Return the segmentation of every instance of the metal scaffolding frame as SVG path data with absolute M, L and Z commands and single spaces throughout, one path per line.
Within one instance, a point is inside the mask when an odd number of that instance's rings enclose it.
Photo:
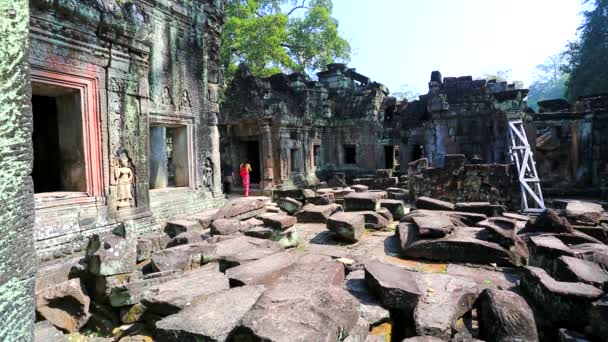
M 546 209 L 541 189 L 540 182 L 532 152 L 521 120 L 509 121 L 509 149 L 511 160 L 517 167 L 518 175 L 522 197 L 522 209 L 524 212 L 539 213 Z

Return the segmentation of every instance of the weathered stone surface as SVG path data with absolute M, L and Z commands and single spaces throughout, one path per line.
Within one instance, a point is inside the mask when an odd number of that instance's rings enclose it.
M 202 264 L 202 259 L 205 254 L 212 250 L 212 246 L 206 243 L 200 243 L 198 244 L 182 245 L 155 252 L 151 258 L 151 267 L 157 272 L 161 272 L 175 270 L 189 270 L 198 267 Z
M 256 216 L 265 212 L 266 210 L 266 205 L 269 199 L 264 197 L 248 197 L 246 198 L 240 198 L 228 203 L 217 212 L 214 217 L 214 220 L 223 219 L 227 219 L 244 220 Z
M 601 299 L 593 303 L 592 302 L 590 313 L 590 322 L 592 334 L 597 338 L 603 341 L 608 341 L 608 295 L 604 295 Z
M 363 192 L 368 191 L 369 187 L 365 185 L 359 184 L 356 185 L 353 185 L 349 187 L 356 191 L 354 192 Z
M 196 299 L 187 308 L 176 314 L 164 318 L 156 323 L 157 338 L 162 341 L 225 341 L 228 335 L 237 325 L 241 319 L 253 306 L 264 291 L 264 286 L 245 286 L 229 289 Z
M 491 204 L 490 202 L 461 202 L 455 204 L 454 211 L 467 212 L 478 213 L 483 214 L 489 217 L 496 216 L 500 216 L 506 210 L 503 206 Z
M 570 201 L 566 206 L 566 217 L 570 223 L 575 225 L 588 226 L 594 226 L 599 225 L 602 216 L 604 212 L 603 207 L 599 204 L 589 202 L 577 201 Z
M 415 204 L 417 209 L 439 210 L 452 211 L 455 209 L 455 205 L 452 203 L 436 199 L 422 196 L 417 198 Z
M 370 290 L 380 301 L 384 307 L 393 309 L 408 310 L 413 310 L 419 299 L 423 294 L 418 285 L 415 278 L 410 272 L 393 265 L 386 264 L 376 261 L 365 262 L 365 278 L 367 285 Z
M 133 239 L 111 235 L 107 235 L 101 236 L 97 235 L 93 235 L 89 241 L 86 252 L 89 270 L 92 274 L 102 276 L 109 276 L 119 274 L 130 273 L 135 269 L 136 261 L 136 243 Z
M 287 251 L 286 252 L 278 253 L 228 269 L 225 273 L 229 279 L 232 286 L 253 285 L 267 285 L 273 282 L 285 272 L 297 259 L 293 252 Z
M 274 284 L 271 288 L 267 289 L 259 299 L 245 315 L 237 328 L 233 330 L 229 339 L 235 341 L 246 341 L 255 340 L 279 342 L 284 342 L 292 341 L 296 338 L 303 341 L 337 341 L 342 337 L 347 336 L 354 327 L 358 319 L 358 303 L 349 293 L 337 286 L 307 281 L 294 282 L 289 280 L 284 280 Z
M 388 222 L 393 221 L 393 217 L 391 213 L 388 209 L 381 207 L 376 211 L 376 212 L 384 217 Z
M 138 303 L 130 307 L 121 308 L 120 315 L 120 319 L 122 323 L 127 324 L 131 324 L 140 321 L 143 317 L 145 313 L 147 308 L 142 303 Z
M 478 223 L 477 225 L 491 230 L 500 235 L 506 238 L 513 239 L 514 232 L 517 228 L 517 224 L 515 220 L 510 219 L 503 217 L 491 217 L 487 219 Z
M 232 235 L 237 234 L 245 230 L 250 227 L 245 221 L 241 221 L 234 219 L 217 219 L 211 223 L 210 227 L 210 231 L 212 235 Z
M 168 221 L 165 227 L 164 232 L 172 238 L 182 233 L 187 232 L 193 232 L 201 234 L 203 233 L 203 228 L 198 220 L 190 220 L 181 219 L 175 220 Z
M 575 232 L 580 232 L 592 237 L 605 244 L 608 244 L 608 228 L 605 227 L 601 225 L 599 226 L 593 226 L 595 227 L 587 226 L 573 226 Z
M 409 190 L 407 189 L 392 187 L 390 187 L 386 189 L 388 198 L 391 199 L 397 200 L 408 201 L 410 196 Z
M 444 342 L 446 341 L 442 339 L 437 337 L 431 336 L 417 336 L 408 338 L 402 340 L 402 342 Z
M 210 225 L 214 219 L 219 210 L 219 208 L 215 208 L 211 209 L 208 209 L 190 216 L 188 217 L 190 220 L 194 220 L 198 221 L 202 228 L 205 229 L 209 228 Z
M 356 192 L 348 194 L 344 198 L 344 205 L 346 211 L 360 211 L 369 210 L 373 211 L 377 210 L 380 206 L 380 200 L 386 197 L 386 192 L 382 191 L 367 191 L 365 192 Z
M 55 326 L 63 330 L 70 332 L 75 332 L 85 325 L 90 316 L 89 310 L 90 300 L 81 284 L 80 279 L 72 279 L 54 286 L 45 288 L 36 293 L 36 309 L 39 314 Z
M 537 232 L 560 233 L 573 233 L 573 229 L 567 219 L 558 215 L 553 209 L 547 209 L 540 214 L 536 219 L 532 219 L 528 221 L 525 227 L 524 232 Z
M 567 256 L 561 256 L 556 261 L 555 269 L 553 275 L 555 279 L 565 282 L 581 282 L 595 286 L 601 289 L 608 281 L 608 275 L 597 263 L 576 258 Z
M 563 242 L 554 236 L 551 235 L 547 236 L 534 236 L 530 237 L 528 245 L 530 253 L 529 264 L 532 266 L 541 267 L 552 274 L 555 267 L 555 261 L 562 256 L 569 256 L 573 257 L 576 256 L 575 252 L 564 244 Z
M 557 340 L 559 342 L 591 342 L 591 339 L 589 338 L 585 335 L 575 331 L 562 328 L 560 330 L 559 328 Z
M 477 302 L 478 310 L 478 318 L 480 330 L 480 337 L 484 340 L 490 342 L 529 341 L 531 342 L 538 341 L 538 335 L 535 321 L 533 313 L 526 301 L 520 296 L 513 292 L 504 290 L 492 289 L 486 289 L 481 294 Z
M 370 229 L 377 230 L 386 228 L 389 224 L 389 220 L 384 216 L 377 212 L 369 211 L 363 211 L 359 212 L 352 212 L 362 215 L 364 218 L 365 224 L 365 228 Z
M 48 321 L 41 321 L 34 324 L 34 342 L 69 342 L 68 336 L 63 334 L 61 331 L 56 328 Z
M 274 229 L 279 230 L 284 230 L 291 227 L 295 225 L 297 221 L 296 217 L 291 216 L 283 214 L 265 214 L 260 216 L 265 225 Z
M 338 211 L 342 211 L 342 206 L 337 204 L 319 205 L 309 205 L 304 206 L 301 211 L 296 214 L 297 221 L 301 223 L 326 223 L 328 218 L 333 214 Z
M 496 263 L 496 264 L 509 266 L 514 264 L 513 256 L 508 250 L 495 243 L 476 239 L 469 236 L 454 234 L 443 238 L 423 240 L 416 236 L 415 230 L 413 231 L 411 226 L 406 225 L 400 226 L 398 230 L 401 250 L 401 255 L 405 257 L 416 258 L 448 262 L 466 262 L 482 264 Z
M 460 212 L 436 210 L 418 209 L 409 213 L 402 217 L 400 221 L 411 222 L 412 217 L 421 216 L 445 216 L 450 217 L 455 225 L 460 226 L 475 226 L 480 222 L 487 219 L 487 216 L 483 214 Z
M 152 287 L 169 281 L 180 277 L 184 273 L 181 271 L 175 271 L 171 271 L 154 273 L 143 279 L 128 283 L 121 286 L 112 287 L 109 297 L 110 304 L 114 307 L 122 307 L 135 304 L 140 303 L 143 293 L 148 289 Z
M 196 298 L 208 295 L 229 288 L 229 281 L 227 277 L 219 271 L 219 265 L 215 262 L 195 270 L 184 273 L 181 277 L 155 286 L 148 289 L 144 292 L 141 301 L 146 307 L 148 312 L 164 316 L 176 313 L 182 309 L 190 305 Z
M 316 196 L 307 198 L 307 203 L 317 205 L 326 205 L 331 204 L 335 202 L 335 196 L 333 192 L 329 192 L 331 193 L 319 194 Z
M 273 241 L 255 238 L 247 236 L 239 236 L 237 237 L 228 239 L 212 244 L 213 248 L 212 250 L 204 255 L 204 261 L 218 260 L 227 262 L 230 265 L 239 265 L 243 263 L 255 260 L 283 251 L 285 249 L 278 243 Z
M 582 283 L 575 283 L 559 282 L 554 279 L 548 274 L 543 269 L 531 266 L 526 266 L 522 274 L 521 287 L 524 292 L 539 308 L 543 314 L 543 318 L 556 325 L 565 327 L 574 326 L 585 326 L 589 320 L 589 313 L 592 302 L 598 299 L 602 296 L 602 291 L 590 285 Z M 574 311 L 577 315 L 573 315 Z
M 243 231 L 244 235 L 249 236 L 256 238 L 263 239 L 270 239 L 272 238 L 274 234 L 274 230 L 272 228 L 261 226 L 255 226 Z
M 471 309 L 477 297 L 478 292 L 477 283 L 469 279 L 442 274 L 426 273 L 413 273 L 422 295 L 419 300 L 414 311 L 414 324 L 417 334 L 422 335 L 430 335 L 442 338 L 447 340 L 451 337 L 452 331 L 452 327 L 456 325 L 456 321 L 465 313 Z
M 137 257 L 137 262 L 142 261 L 150 258 L 153 253 L 160 250 L 167 248 L 167 245 L 170 243 L 171 239 L 167 234 L 162 233 L 158 234 L 144 236 L 137 239 L 137 245 L 136 249 Z
M 52 263 L 39 265 L 36 273 L 35 284 L 35 290 L 39 291 L 47 287 L 50 287 L 78 277 L 83 276 L 86 271 L 85 266 L 80 262 L 82 257 L 79 256 L 75 257 L 62 259 Z
M 431 215 L 433 216 L 425 216 L 413 217 L 412 220 L 414 224 L 418 230 L 418 235 L 422 237 L 428 237 L 432 238 L 441 237 L 447 235 L 453 231 L 455 227 L 452 221 L 449 217 L 445 216 Z
M 349 242 L 357 242 L 361 237 L 365 229 L 365 220 L 364 216 L 358 213 L 348 212 L 338 212 L 329 217 L 327 223 L 327 228 L 336 234 L 337 239 Z
M 390 312 L 381 306 L 372 293 L 368 289 L 365 279 L 365 270 L 358 270 L 356 271 L 350 272 L 346 278 L 345 287 L 359 302 L 359 308 L 360 316 L 367 321 L 368 325 L 375 325 L 384 322 L 388 322 L 390 319 Z
M 301 209 L 303 205 L 301 202 L 289 197 L 284 197 L 286 198 L 280 198 L 277 200 L 277 204 L 279 207 L 290 215 L 293 215 Z
M 200 232 L 192 231 L 187 231 L 177 235 L 167 244 L 167 248 L 175 247 L 176 246 L 190 244 L 201 243 L 203 242 L 203 238 Z
M 380 200 L 380 206 L 389 210 L 394 218 L 396 220 L 400 220 L 406 213 L 405 207 L 402 201 L 401 200 L 389 199 L 384 199 Z

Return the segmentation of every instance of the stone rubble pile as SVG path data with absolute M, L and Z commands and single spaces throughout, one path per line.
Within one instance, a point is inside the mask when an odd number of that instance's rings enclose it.
M 435 341 L 608 341 L 608 250 L 603 209 L 591 203 L 576 202 L 560 210 L 549 209 L 537 217 L 506 212 L 504 207 L 485 202 L 453 203 L 422 197 L 416 200 L 414 208 L 394 194 L 404 194 L 399 190 L 372 190 L 366 185 L 348 187 L 278 191 L 273 198 L 253 197 L 233 200 L 224 207 L 169 221 L 162 233 L 138 237 L 132 236 L 128 224 L 109 235 L 91 237 L 85 257 L 71 259 L 41 268 L 36 287 L 38 321 L 35 341 L 67 341 L 67 334 L 91 329 L 105 337 L 98 341 Z M 303 229 L 329 235 L 333 251 L 305 247 L 316 239 L 306 240 L 298 233 Z M 376 240 L 382 254 L 355 252 Z M 389 248 L 393 242 L 400 259 L 394 257 Z M 427 264 L 427 260 L 449 264 Z

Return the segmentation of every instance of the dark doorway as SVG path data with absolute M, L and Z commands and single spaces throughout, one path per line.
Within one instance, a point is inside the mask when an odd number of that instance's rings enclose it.
M 394 146 L 384 146 L 385 166 L 386 169 L 393 169 L 395 165 L 395 150 Z
M 423 157 L 424 153 L 424 149 L 422 145 L 413 145 L 412 148 L 411 157 L 411 161 L 415 161 Z
M 250 173 L 250 183 L 261 183 L 261 169 L 260 156 L 259 141 L 247 141 L 246 144 L 246 155 L 248 159 L 252 169 Z
M 356 164 L 357 162 L 357 157 L 356 146 L 354 145 L 345 145 L 344 148 L 344 163 L 347 164 Z
M 34 193 L 58 191 L 62 190 L 60 157 L 57 111 L 55 97 L 32 95 L 33 129 L 33 136 L 32 134 L 34 157 L 35 155 L 32 175 L 34 182 Z

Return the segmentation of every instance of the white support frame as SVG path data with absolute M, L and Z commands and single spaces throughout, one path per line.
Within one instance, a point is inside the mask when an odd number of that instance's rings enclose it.
M 522 120 L 509 121 L 509 150 L 512 162 L 514 162 L 517 168 L 519 182 L 522 195 L 522 210 L 525 212 L 541 212 L 546 209 L 541 189 L 540 182 L 536 168 L 535 163 L 525 131 Z

